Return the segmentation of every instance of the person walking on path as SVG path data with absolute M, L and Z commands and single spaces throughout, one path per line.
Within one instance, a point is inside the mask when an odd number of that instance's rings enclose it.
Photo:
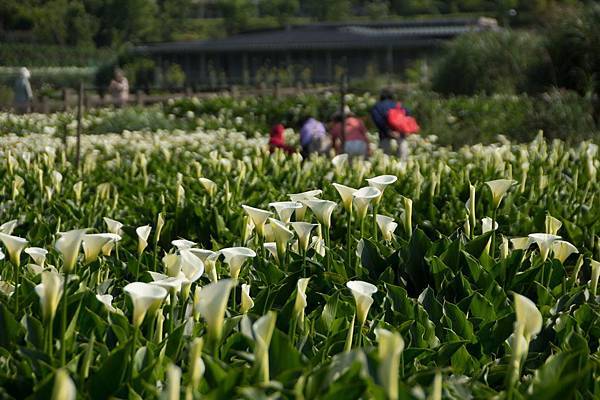
M 352 112 L 348 106 L 345 106 L 343 115 L 339 110 L 333 116 L 333 122 L 330 129 L 330 132 L 336 153 L 347 153 L 351 158 L 361 156 L 366 158 L 370 155 L 369 142 L 366 127 L 362 120 L 356 117 Z M 342 131 L 342 122 L 345 128 Z
M 392 92 L 388 89 L 382 89 L 379 100 L 374 106 L 371 112 L 372 119 L 379 133 L 380 147 L 387 155 L 396 155 L 402 159 L 406 159 L 408 155 L 408 145 L 406 141 L 406 135 L 403 133 L 395 131 L 390 127 L 388 120 L 388 116 L 391 109 L 397 108 L 399 103 L 395 100 Z M 397 147 L 394 152 L 393 142 L 397 141 Z M 408 114 L 410 113 L 404 108 L 405 112 Z
M 29 71 L 26 67 L 22 67 L 19 71 L 19 75 L 14 85 L 14 103 L 15 111 L 19 114 L 23 114 L 27 113 L 31 111 L 31 104 L 33 97 L 33 95 L 30 83 L 30 79 L 31 75 Z
M 111 96 L 116 107 L 120 108 L 124 106 L 127 102 L 129 97 L 129 84 L 127 79 L 124 75 L 124 73 L 121 69 L 117 68 L 114 73 L 114 79 L 110 83 L 108 90 Z
M 273 125 L 270 132 L 269 145 L 269 149 L 270 153 L 274 153 L 278 148 L 288 154 L 291 154 L 295 152 L 295 149 L 291 146 L 287 145 L 285 141 L 285 128 L 283 124 L 279 123 Z

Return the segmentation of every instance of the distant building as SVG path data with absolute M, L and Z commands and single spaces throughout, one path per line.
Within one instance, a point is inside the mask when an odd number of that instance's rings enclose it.
M 442 19 L 404 22 L 350 23 L 328 23 L 294 26 L 287 28 L 248 32 L 222 39 L 160 43 L 141 45 L 134 49 L 135 53 L 153 58 L 164 72 L 170 64 L 180 64 L 186 75 L 186 85 L 200 87 L 232 85 L 253 85 L 262 82 L 273 82 L 294 83 L 299 81 L 315 83 L 324 83 L 336 81 L 342 73 L 346 73 L 349 79 L 363 78 L 375 74 L 401 74 L 408 62 L 425 55 L 446 41 L 466 32 L 498 29 L 496 20 L 484 17 L 472 19 Z

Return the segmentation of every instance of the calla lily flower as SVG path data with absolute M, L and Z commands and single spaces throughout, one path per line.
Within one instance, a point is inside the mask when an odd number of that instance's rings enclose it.
M 292 222 L 291 225 L 298 237 L 299 250 L 300 249 L 305 252 L 308 250 L 311 233 L 316 226 L 318 225 L 314 224 L 305 222 Z
M 181 271 L 190 282 L 194 282 L 198 280 L 204 273 L 205 268 L 204 263 L 201 258 L 194 253 L 190 251 L 191 249 L 180 250 L 180 255 Z
M 189 249 L 196 245 L 196 243 L 185 239 L 179 239 L 171 241 L 171 244 L 176 247 L 179 250 Z
M 406 233 L 411 237 L 412 231 L 412 213 L 413 203 L 411 199 L 407 197 L 402 196 L 403 205 L 404 209 L 401 216 Z
M 296 296 L 294 306 L 294 314 L 298 321 L 301 327 L 303 326 L 305 313 L 305 309 L 307 305 L 307 301 L 306 290 L 310 280 L 310 278 L 302 278 L 298 280 L 297 285 Z
M 76 395 L 76 387 L 73 381 L 64 367 L 56 371 L 51 397 L 51 400 L 75 400 L 77 396 Z
M 104 246 L 110 242 L 116 242 L 122 239 L 119 235 L 110 233 L 100 233 L 98 234 L 85 234 L 83 237 L 83 247 L 85 259 L 85 263 L 88 264 L 95 261 L 98 257 Z
M 334 202 L 327 200 L 313 199 L 315 200 L 304 200 L 303 203 L 309 207 L 319 222 L 325 227 L 329 229 L 331 225 L 331 215 L 337 204 Z
M 189 373 L 192 391 L 196 390 L 205 371 L 205 365 L 202 359 L 202 351 L 204 343 L 203 337 L 202 339 L 197 337 L 192 340 L 190 347 L 191 350 L 188 364 L 189 368 Z
M 137 328 L 141 325 L 148 311 L 157 310 L 166 297 L 168 293 L 166 289 L 159 286 L 141 282 L 133 282 L 125 286 L 123 290 L 130 296 L 133 304 L 132 324 Z
M 362 221 L 365 217 L 368 210 L 369 204 L 381 195 L 381 191 L 374 187 L 364 187 L 356 191 L 353 195 L 353 205 L 357 212 L 358 219 Z
M 274 242 L 266 242 L 262 245 L 274 259 L 277 264 L 280 262 L 277 248 L 277 244 Z
M 311 200 L 315 199 L 322 194 L 322 190 L 316 189 L 317 190 L 312 190 L 300 193 L 293 194 L 289 194 L 288 197 L 293 201 L 298 202 L 302 204 L 302 208 L 297 209 L 295 212 L 296 216 L 296 220 L 299 221 L 303 220 L 307 207 L 303 202 L 305 200 Z
M 256 253 L 252 250 L 248 248 L 244 247 L 232 247 L 228 248 L 220 249 L 219 253 L 224 255 L 224 261 L 229 267 L 230 275 L 232 279 L 237 280 L 239 276 L 242 267 L 244 263 L 248 258 L 252 258 L 256 256 Z
M 231 291 L 235 282 L 231 279 L 224 279 L 217 282 L 209 284 L 202 289 L 197 306 L 200 315 L 206 320 L 207 326 L 207 333 L 210 340 L 216 345 L 221 339 L 224 319 L 227 303 Z
M 150 282 L 150 285 L 155 285 L 163 288 L 168 291 L 169 294 L 172 295 L 178 294 L 182 290 L 182 286 L 186 278 L 180 276 L 178 277 L 171 277 L 167 276 L 162 279 L 156 279 L 152 282 Z M 152 273 L 153 278 L 157 278 L 163 274 Z
M 136 229 L 136 233 L 138 237 L 138 255 L 141 255 L 147 246 L 148 244 L 148 240 L 151 230 L 152 229 L 150 225 L 144 225 L 146 226 L 141 226 L 137 228 Z
M 386 392 L 388 400 L 397 400 L 399 393 L 398 382 L 400 362 L 400 356 L 405 346 L 403 339 L 399 333 L 389 331 L 378 327 L 375 331 L 379 345 L 378 348 L 378 355 L 380 362 L 378 373 L 379 378 Z
M 104 217 L 103 219 L 106 225 L 109 232 L 117 235 L 122 236 L 123 234 L 122 229 L 123 225 L 121 222 L 111 219 L 107 217 Z
M 112 304 L 113 296 L 109 294 L 99 295 L 98 293 L 96 296 L 97 300 L 101 302 L 110 312 L 114 312 L 116 313 L 120 311 L 115 308 Z
M 393 218 L 378 214 L 376 216 L 376 222 L 382 234 L 383 239 L 387 241 L 391 241 L 393 237 L 394 232 L 398 225 Z
M 489 217 L 485 217 L 481 219 L 482 225 L 482 233 L 484 234 L 493 230 L 497 230 L 498 228 L 498 223 L 494 221 L 490 218 Z
M 165 255 L 162 259 L 167 275 L 173 277 L 177 277 L 181 271 L 181 258 L 176 254 L 172 254 L 170 253 Z
M 562 226 L 562 222 L 559 220 L 555 218 L 550 215 L 546 215 L 545 222 L 545 229 L 547 234 L 556 235 Z
M 45 249 L 38 247 L 29 247 L 24 249 L 24 252 L 30 256 L 33 260 L 35 264 L 43 268 L 45 263 L 47 253 L 49 252 Z
M 271 212 L 261 209 L 244 205 L 242 207 L 254 224 L 257 232 L 260 236 L 264 236 L 264 225 L 268 219 L 272 214 Z
M 474 185 L 470 184 L 469 185 L 469 199 L 467 202 L 467 208 L 469 215 L 469 217 L 470 229 L 473 230 L 475 229 L 476 217 L 476 189 Z M 471 231 L 471 237 L 474 233 Z
M 377 188 L 382 193 L 374 200 L 374 204 L 379 204 L 384 192 L 386 187 L 396 182 L 398 178 L 393 175 L 382 175 L 372 178 L 366 179 L 370 186 Z
M 597 292 L 598 281 L 600 276 L 600 262 L 599 262 L 595 260 L 591 260 L 590 264 L 591 266 L 591 270 L 590 291 L 592 296 L 596 296 Z
M 377 287 L 369 283 L 362 281 L 350 281 L 345 284 L 351 291 L 356 303 L 356 307 L 357 317 L 361 327 L 364 324 L 367 318 L 368 312 L 373 302 L 372 295 L 377 292 Z
M 291 201 L 282 201 L 280 202 L 274 202 L 269 204 L 269 206 L 274 208 L 280 220 L 284 223 L 290 223 L 291 217 L 295 211 L 302 208 L 303 204 L 299 202 Z
M 510 188 L 512 186 L 517 182 L 513 180 L 507 179 L 500 179 L 484 182 L 490 188 L 492 195 L 492 202 L 494 209 L 497 209 L 506 193 Z
M 509 240 L 504 236 L 502 236 L 500 250 L 500 257 L 501 259 L 505 259 L 508 257 L 509 251 Z
M 77 260 L 83 238 L 87 231 L 87 229 L 81 229 L 77 230 L 73 230 L 58 234 L 60 235 L 55 244 L 55 248 L 63 255 L 63 271 L 68 274 L 74 270 Z
M 215 194 L 217 189 L 217 184 L 213 181 L 207 178 L 201 177 L 203 178 L 199 178 L 199 180 L 202 185 L 209 195 L 212 198 Z
M 269 347 L 275 327 L 276 319 L 276 313 L 270 310 L 267 314 L 259 318 L 252 326 L 253 335 L 255 340 L 255 361 L 259 371 L 259 375 L 262 382 L 269 382 Z
M 163 212 L 159 212 L 157 216 L 157 220 L 156 229 L 154 237 L 154 241 L 156 245 L 157 244 L 160 238 L 162 231 L 163 228 L 165 224 L 165 220 L 164 217 Z
M 2 241 L 7 250 L 9 254 L 10 259 L 13 264 L 18 267 L 20 266 L 20 256 L 23 249 L 27 246 L 28 242 L 26 239 L 19 237 L 3 233 L 0 233 L 0 241 Z
M 197 249 L 191 248 L 193 249 L 189 249 L 190 252 L 198 257 L 203 263 L 205 268 L 205 272 L 206 272 L 211 282 L 216 282 L 218 279 L 216 267 L 216 261 L 218 258 L 218 253 L 214 252 L 210 250 L 201 249 Z
M 516 323 L 517 329 L 528 342 L 541 331 L 543 320 L 540 312 L 531 300 L 524 296 L 514 293 L 515 308 L 516 316 Z
M 349 157 L 347 153 L 343 153 L 343 154 L 336 155 L 331 161 L 336 170 L 337 173 L 341 173 L 342 169 L 348 164 L 348 161 Z
M 557 240 L 552 243 L 552 248 L 553 258 L 558 259 L 562 263 L 566 262 L 565 261 L 571 254 L 578 253 L 578 249 L 570 243 L 566 241 L 561 240 Z
M 311 243 L 309 247 L 310 248 L 314 249 L 316 253 L 320 255 L 322 257 L 324 257 L 326 253 L 326 249 L 325 242 L 323 238 L 318 236 L 313 236 L 311 239 Z
M 530 238 L 528 237 L 516 237 L 518 238 L 514 238 L 510 239 L 510 241 L 514 250 L 527 250 L 532 242 Z
M 241 302 L 240 311 L 242 314 L 246 314 L 254 305 L 254 303 L 251 297 L 250 296 L 250 285 L 244 284 L 242 284 L 241 289 Z
M 547 234 L 541 233 L 535 233 L 533 234 L 529 234 L 528 236 L 531 240 L 537 244 L 543 261 L 547 259 L 550 250 L 552 246 L 554 241 L 561 239 L 561 237 L 556 235 Z
M 294 236 L 293 232 L 288 229 L 285 224 L 278 220 L 269 217 L 270 225 L 271 225 L 277 247 L 277 250 L 280 255 L 284 255 L 286 252 L 288 243 Z
M 63 279 L 58 273 L 51 271 L 44 271 L 42 274 L 41 283 L 36 286 L 35 290 L 40 299 L 40 304 L 42 311 L 43 320 L 48 324 L 52 322 L 55 316 L 58 305 L 63 292 Z
M 167 377 L 167 393 L 166 400 L 180 400 L 181 384 L 181 377 L 182 373 L 181 368 L 172 363 L 168 364 L 166 373 Z
M 358 190 L 341 184 L 333 183 L 334 188 L 335 188 L 341 197 L 344 208 L 347 212 L 352 212 L 353 195 Z
M 3 233 L 8 235 L 12 235 L 12 233 L 18 224 L 18 219 L 14 219 L 0 225 L 0 233 Z

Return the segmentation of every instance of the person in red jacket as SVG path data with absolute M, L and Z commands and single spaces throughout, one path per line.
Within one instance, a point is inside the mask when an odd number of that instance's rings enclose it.
M 293 147 L 286 144 L 285 141 L 285 128 L 283 124 L 279 123 L 272 126 L 270 133 L 269 144 L 269 150 L 272 154 L 276 149 L 280 149 L 288 154 L 292 154 L 296 151 Z

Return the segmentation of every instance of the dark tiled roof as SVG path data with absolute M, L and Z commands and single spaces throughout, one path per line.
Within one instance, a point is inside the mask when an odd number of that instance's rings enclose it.
M 389 47 L 409 47 L 423 45 L 430 45 L 466 32 L 498 29 L 494 19 L 480 18 L 478 19 L 448 19 L 387 23 L 333 23 L 293 26 L 286 29 L 255 31 L 240 34 L 222 39 L 195 41 L 185 41 L 139 45 L 134 51 L 142 53 L 216 52 L 233 51 L 255 51 L 302 50 Z

